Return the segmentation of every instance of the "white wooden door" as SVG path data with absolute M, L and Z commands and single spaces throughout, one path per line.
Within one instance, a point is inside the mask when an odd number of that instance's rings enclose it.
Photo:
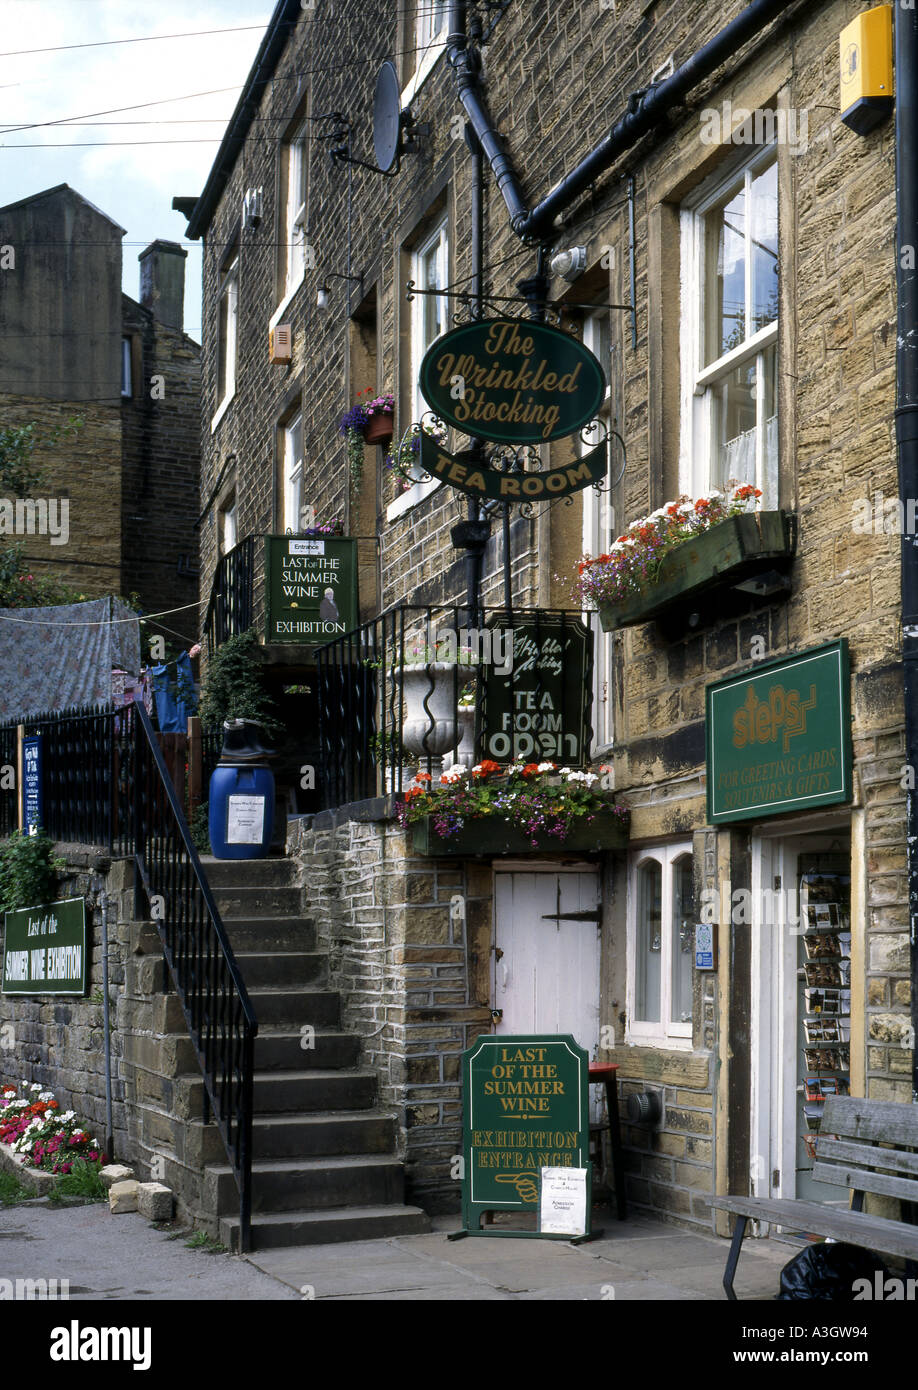
M 598 870 L 591 867 L 501 871 L 495 872 L 495 925 L 494 1002 L 502 1014 L 496 1030 L 498 1034 L 569 1033 L 594 1059 L 600 1039 L 600 894 Z

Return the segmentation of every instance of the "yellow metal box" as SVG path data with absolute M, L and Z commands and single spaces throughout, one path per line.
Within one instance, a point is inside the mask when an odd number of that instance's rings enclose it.
M 891 5 L 879 5 L 858 15 L 840 34 L 840 108 L 842 121 L 858 134 L 865 134 L 885 119 L 892 110 L 894 89 L 893 68 L 893 30 Z

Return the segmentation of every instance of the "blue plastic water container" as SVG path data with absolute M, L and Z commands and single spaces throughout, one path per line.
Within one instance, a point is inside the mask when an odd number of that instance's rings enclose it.
M 221 765 L 212 773 L 209 786 L 209 835 L 213 855 L 218 859 L 237 860 L 261 858 L 267 855 L 271 842 L 273 830 L 275 783 L 271 769 L 264 765 Z

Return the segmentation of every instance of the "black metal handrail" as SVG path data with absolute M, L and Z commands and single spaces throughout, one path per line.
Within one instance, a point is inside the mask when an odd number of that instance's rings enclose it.
M 252 626 L 254 611 L 254 569 L 256 536 L 249 535 L 221 557 L 214 572 L 205 625 L 205 630 L 209 654 L 229 639 L 246 631 Z
M 497 740 L 489 716 L 487 670 L 493 662 L 474 647 L 486 633 L 507 635 L 523 623 L 536 630 L 554 623 L 563 636 L 566 628 L 592 631 L 592 616 L 566 610 L 483 608 L 473 614 L 463 605 L 399 605 L 316 650 L 322 801 L 325 810 L 388 793 L 400 794 L 415 769 L 436 776 L 444 751 L 455 763 L 473 764 L 484 754 L 501 762 L 552 759 L 558 763 L 571 761 L 566 750 L 549 749 L 541 736 L 514 735 Z M 585 761 L 592 734 L 589 724 L 593 678 L 593 636 L 589 636 L 585 671 L 585 730 L 577 761 Z M 416 689 L 411 698 L 412 718 L 408 725 L 407 670 Z M 457 660 L 450 660 L 446 644 L 437 639 L 452 637 Z M 509 676 L 511 705 L 518 687 L 512 669 Z M 583 709 L 584 692 L 577 692 L 577 710 Z M 560 710 L 562 718 L 575 710 Z
M 133 834 L 133 851 L 139 880 L 150 901 L 150 914 L 158 927 L 164 952 L 202 1072 L 205 1090 L 205 1124 L 211 1116 L 218 1125 L 240 1193 L 240 1251 L 250 1249 L 254 1046 L 257 1029 L 256 1016 L 151 724 L 144 706 L 136 704 L 126 713 L 133 726 L 130 813 Z M 162 899 L 162 911 L 153 910 L 156 898 Z
M 254 1043 L 257 1020 L 148 713 L 141 703 L 116 709 L 106 706 L 74 707 L 19 719 L 26 732 L 42 734 L 43 827 L 54 840 L 103 847 L 135 862 L 135 910 L 155 922 L 203 1076 L 205 1123 L 212 1117 L 218 1127 L 240 1192 L 240 1250 L 250 1249 Z M 18 822 L 17 797 L 0 798 L 4 826 L 10 834 Z M 12 731 L 11 764 L 15 764 L 16 723 L 0 727 L 0 748 L 5 759 Z

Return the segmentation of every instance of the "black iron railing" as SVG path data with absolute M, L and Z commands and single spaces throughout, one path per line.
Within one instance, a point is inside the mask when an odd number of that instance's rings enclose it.
M 114 855 L 135 859 L 136 912 L 154 920 L 204 1078 L 205 1122 L 212 1117 L 220 1131 L 240 1192 L 240 1250 L 250 1246 L 253 1076 L 256 1018 L 150 719 L 142 704 L 122 708 L 82 707 L 22 719 L 26 733 L 42 734 L 44 828 L 55 840 L 108 847 Z M 15 724 L 10 762 L 15 765 Z M 14 824 L 17 819 L 16 797 L 12 797 Z
M 16 778 L 17 752 L 17 720 L 0 725 L 0 805 L 0 836 L 7 837 L 15 831 L 18 825 L 18 804 L 19 796 Z
M 246 1252 L 250 1244 L 254 1045 L 258 1023 L 215 901 L 191 839 L 189 828 L 161 753 L 149 716 L 141 705 L 134 705 L 129 713 L 133 726 L 130 813 L 137 878 L 147 897 L 163 943 L 164 954 L 175 985 L 203 1075 L 205 1092 L 205 1123 L 212 1115 L 220 1130 L 240 1192 L 240 1250 Z M 153 898 L 162 899 L 161 916 L 152 911 Z
M 254 617 L 255 555 L 256 536 L 250 535 L 221 557 L 214 572 L 205 625 L 209 654 L 227 640 L 244 632 L 252 625 Z
M 589 758 L 593 667 L 593 637 L 590 617 L 562 610 L 482 609 L 471 617 L 466 606 L 401 606 L 393 609 L 316 650 L 321 768 L 322 805 L 327 809 L 389 793 L 400 793 L 417 770 L 436 777 L 445 766 L 471 766 L 485 756 L 502 763 L 548 759 L 560 765 L 580 764 Z M 567 661 L 567 639 L 577 630 L 583 664 L 577 686 L 563 686 L 537 673 L 548 649 L 542 644 L 556 633 Z M 533 701 L 534 715 L 544 708 L 543 696 L 551 687 L 552 719 L 518 718 L 519 701 Z M 500 688 L 490 678 L 498 666 L 505 670 L 515 640 L 520 647 L 525 626 L 530 644 L 511 658 Z M 580 726 L 576 738 L 562 732 Z M 533 657 L 532 637 L 541 655 Z
M 43 828 L 56 841 L 111 847 L 115 834 L 115 825 L 124 790 L 116 768 L 116 748 L 123 716 L 106 705 L 84 705 L 27 716 L 20 720 L 26 735 L 42 735 Z

